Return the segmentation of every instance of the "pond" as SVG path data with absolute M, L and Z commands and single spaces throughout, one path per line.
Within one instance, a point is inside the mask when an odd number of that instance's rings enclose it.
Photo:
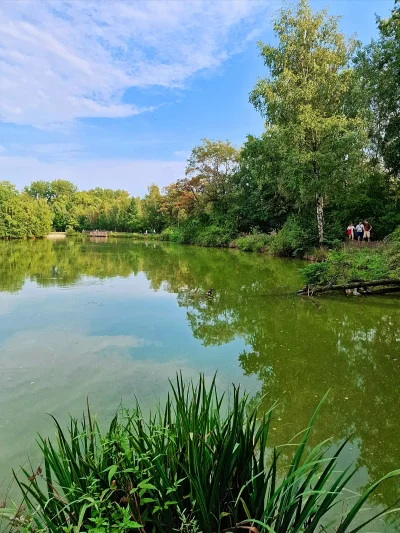
M 300 430 L 306 427 L 316 405 L 326 392 L 330 391 L 312 436 L 313 443 L 332 437 L 335 447 L 346 437 L 352 437 L 340 465 L 353 461 L 360 467 L 355 483 L 358 489 L 399 465 L 399 443 L 400 299 L 395 297 L 358 298 L 339 295 L 312 300 L 298 297 L 294 293 L 301 284 L 299 273 L 302 263 L 294 260 L 280 260 L 232 250 L 207 249 L 150 242 L 115 240 L 92 242 L 88 239 L 67 239 L 62 241 L 0 242 L 0 480 L 5 494 L 12 469 L 30 458 L 34 465 L 38 457 L 35 444 L 36 433 L 54 434 L 48 412 L 66 422 L 68 413 L 79 417 L 88 398 L 100 421 L 108 421 L 120 403 L 130 406 L 136 395 L 149 410 L 167 392 L 168 382 L 179 370 L 187 377 L 196 377 L 201 371 L 209 378 L 218 370 L 218 386 L 225 390 L 231 383 L 242 384 L 266 410 L 277 399 L 272 440 L 280 443 L 287 442 Z M 390 503 L 398 496 L 395 484 L 387 484 L 374 497 L 376 506 Z M 211 287 L 215 290 L 212 299 L 205 294 Z

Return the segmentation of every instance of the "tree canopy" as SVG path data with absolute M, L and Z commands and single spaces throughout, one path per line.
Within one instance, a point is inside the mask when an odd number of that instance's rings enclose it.
M 44 235 L 52 227 L 56 230 L 114 230 L 122 232 L 163 232 L 164 238 L 183 243 L 226 246 L 243 234 L 278 234 L 273 247 L 276 253 L 297 255 L 316 245 L 331 245 L 345 239 L 347 224 L 368 218 L 372 224 L 374 238 L 381 239 L 396 229 L 400 222 L 399 182 L 400 168 L 400 1 L 396 0 L 390 18 L 377 20 L 379 37 L 364 47 L 352 38 L 346 38 L 340 30 L 340 19 L 329 15 L 328 10 L 313 11 L 308 0 L 300 0 L 295 4 L 282 9 L 274 16 L 275 43 L 259 43 L 260 54 L 265 66 L 265 75 L 257 79 L 249 101 L 265 119 L 265 130 L 259 137 L 249 134 L 242 146 L 235 146 L 229 140 L 203 139 L 189 154 L 185 174 L 162 190 L 152 183 L 142 199 L 122 190 L 104 189 L 78 190 L 74 184 L 67 180 L 34 181 L 20 193 L 11 183 L 3 182 L 0 188 L 0 237 L 23 237 Z M 266 242 L 268 236 L 256 242 Z

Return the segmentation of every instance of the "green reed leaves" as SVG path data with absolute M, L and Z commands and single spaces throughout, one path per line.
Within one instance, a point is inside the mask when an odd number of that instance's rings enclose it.
M 171 393 L 163 406 L 159 405 L 154 413 L 145 418 L 138 403 L 132 411 L 121 410 L 112 421 L 107 432 L 103 434 L 89 408 L 81 423 L 72 418 L 66 433 L 54 419 L 58 439 L 55 443 L 40 437 L 38 442 L 43 455 L 43 465 L 31 473 L 23 469 L 24 479 L 16 479 L 23 493 L 26 510 L 23 517 L 7 512 L 12 527 L 22 523 L 26 531 L 106 533 L 116 531 L 211 533 L 251 531 L 255 533 L 311 533 L 331 527 L 339 533 L 358 530 L 360 524 L 352 525 L 365 502 L 381 482 L 376 483 L 350 503 L 336 505 L 346 500 L 344 490 L 357 470 L 351 466 L 341 472 L 337 472 L 337 460 L 347 442 L 344 442 L 333 455 L 327 455 L 328 441 L 311 448 L 308 443 L 309 436 L 323 401 L 318 406 L 308 426 L 289 447 L 270 447 L 268 438 L 274 408 L 258 417 L 257 409 L 250 409 L 248 397 L 233 385 L 230 401 L 218 394 L 215 377 L 209 386 L 202 375 L 196 383 L 186 382 L 180 374 L 171 386 Z M 400 471 L 389 473 L 385 478 L 397 476 Z

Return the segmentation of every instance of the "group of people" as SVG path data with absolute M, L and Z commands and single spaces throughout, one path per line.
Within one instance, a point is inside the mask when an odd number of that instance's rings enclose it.
M 350 223 L 347 229 L 348 239 L 353 240 L 357 238 L 358 242 L 364 241 L 370 242 L 371 238 L 371 233 L 372 227 L 368 221 L 369 220 L 365 220 L 362 224 L 361 220 L 355 227 L 353 223 Z

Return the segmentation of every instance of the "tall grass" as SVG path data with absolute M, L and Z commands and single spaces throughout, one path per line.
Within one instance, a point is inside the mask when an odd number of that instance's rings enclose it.
M 269 447 L 268 440 L 273 408 L 258 419 L 257 409 L 251 409 L 246 395 L 233 386 L 230 402 L 218 394 L 215 379 L 207 386 L 202 376 L 197 383 L 185 383 L 182 376 L 178 376 L 163 407 L 159 405 L 155 413 L 145 418 L 138 404 L 132 411 L 121 410 L 111 423 L 106 433 L 101 432 L 97 421 L 88 409 L 80 425 L 76 419 L 71 419 L 68 430 L 64 431 L 55 419 L 57 438 L 56 443 L 40 437 L 38 442 L 43 455 L 43 464 L 35 470 L 24 470 L 24 479 L 16 478 L 24 497 L 25 511 L 17 510 L 17 518 L 8 512 L 12 529 L 19 525 L 25 531 L 72 532 L 170 532 L 174 531 L 206 533 L 229 532 L 307 533 L 326 531 L 336 508 L 336 532 L 358 531 L 360 524 L 352 528 L 351 524 L 369 496 L 379 486 L 379 482 L 345 505 L 336 505 L 345 498 L 343 491 L 357 470 L 352 467 L 337 473 L 337 460 L 346 442 L 331 456 L 326 455 L 327 441 L 309 448 L 308 439 L 321 404 L 312 417 L 309 425 L 290 445 L 292 460 L 288 462 L 285 447 Z M 399 475 L 400 471 L 394 471 L 385 478 Z

